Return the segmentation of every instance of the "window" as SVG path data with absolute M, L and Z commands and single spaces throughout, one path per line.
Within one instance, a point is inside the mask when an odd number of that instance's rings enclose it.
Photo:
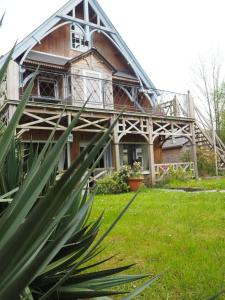
M 55 80 L 50 79 L 46 78 L 40 78 L 38 81 L 38 87 L 39 97 L 48 98 L 58 98 L 58 82 Z
M 120 145 L 120 157 L 121 165 L 133 165 L 135 161 L 136 162 L 140 162 L 143 169 L 143 170 L 147 170 L 149 169 L 148 152 L 148 146 L 145 144 L 122 144 L 124 145 Z
M 88 41 L 85 41 L 85 37 L 84 33 L 81 29 L 81 28 L 76 25 L 71 25 L 70 32 L 71 30 L 71 48 L 75 50 L 82 51 L 84 52 L 88 50 L 89 46 L 89 45 Z
M 87 102 L 87 107 L 98 108 L 103 108 L 102 86 L 101 77 L 101 73 L 92 71 L 84 70 L 83 73 L 85 77 L 84 78 L 84 87 L 85 101 L 89 99 L 88 104 Z
M 22 153 L 24 158 L 25 165 L 26 167 L 29 162 L 29 160 L 34 158 L 35 156 L 40 154 L 44 147 L 46 143 L 46 141 L 34 141 L 30 142 L 27 142 L 23 143 Z M 62 152 L 61 153 L 58 164 L 58 169 L 57 167 L 58 172 L 62 172 L 62 171 L 67 169 L 68 167 L 68 155 L 67 148 L 65 145 L 64 148 Z
M 109 146 L 105 151 L 103 155 L 98 163 L 96 167 L 96 169 L 107 169 L 112 168 L 112 160 L 111 147 Z M 87 147 L 88 143 L 89 142 L 81 142 L 80 145 L 80 153 Z M 103 149 L 102 148 L 99 152 L 99 153 L 93 161 L 93 163 L 95 162 L 101 153 Z

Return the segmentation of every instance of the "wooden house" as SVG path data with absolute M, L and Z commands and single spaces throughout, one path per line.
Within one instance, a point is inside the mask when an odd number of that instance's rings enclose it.
M 8 71 L 6 84 L 1 89 L 1 115 L 5 122 L 9 121 L 38 65 L 39 69 L 30 100 L 17 129 L 25 145 L 30 139 L 35 144 L 44 143 L 57 123 L 57 137 L 61 134 L 68 126 L 80 107 L 88 100 L 85 110 L 69 138 L 59 164 L 60 171 L 67 168 L 82 149 L 86 147 L 91 138 L 98 132 L 107 129 L 119 113 L 124 110 L 113 131 L 113 139 L 97 169 L 96 174 L 112 169 L 119 169 L 121 165 L 131 164 L 135 161 L 140 161 L 147 181 L 152 184 L 169 167 L 162 164 L 162 147 L 165 141 L 179 137 L 185 138 L 189 141 L 192 152 L 192 161 L 184 164 L 175 163 L 173 167 L 180 166 L 193 170 L 193 175 L 197 177 L 196 149 L 194 123 L 194 111 L 193 102 L 189 94 L 181 94 L 159 90 L 154 85 L 96 0 L 71 0 L 54 14 L 17 45 Z M 0 62 L 4 61 L 5 55 Z

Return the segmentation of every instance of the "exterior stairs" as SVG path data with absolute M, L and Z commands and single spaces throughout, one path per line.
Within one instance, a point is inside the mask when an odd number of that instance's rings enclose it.
M 215 137 L 212 137 L 212 131 L 208 123 L 197 108 L 195 108 L 195 111 L 197 116 L 194 127 L 195 129 L 195 133 L 196 143 L 197 147 L 201 148 L 205 148 L 216 153 L 218 169 L 221 170 L 225 170 L 225 145 L 216 133 L 215 132 Z

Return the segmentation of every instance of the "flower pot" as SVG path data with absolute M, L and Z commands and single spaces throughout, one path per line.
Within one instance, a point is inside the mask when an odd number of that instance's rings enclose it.
M 142 177 L 138 178 L 128 178 L 128 184 L 130 188 L 131 192 L 132 190 L 133 192 L 138 190 L 138 189 L 142 184 L 144 180 L 144 178 Z

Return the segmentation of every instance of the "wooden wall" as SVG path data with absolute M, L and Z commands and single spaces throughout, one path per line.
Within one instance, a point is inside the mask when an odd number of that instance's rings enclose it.
M 108 38 L 101 33 L 95 32 L 93 36 L 93 45 L 118 71 L 126 72 L 133 75 L 134 74 L 131 68 L 128 63 L 122 55 L 121 53 L 113 44 Z
M 41 44 L 37 44 L 32 50 L 49 53 L 61 56 L 73 58 L 79 55 L 80 53 L 79 51 L 73 50 L 71 49 L 70 44 L 70 25 L 68 24 L 59 28 L 44 38 L 41 42 Z

